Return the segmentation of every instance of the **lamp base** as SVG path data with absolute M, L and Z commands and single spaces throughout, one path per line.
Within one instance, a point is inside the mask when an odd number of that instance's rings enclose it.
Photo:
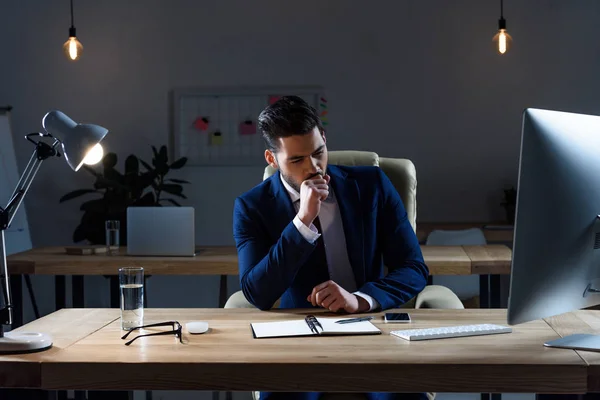
M 52 338 L 48 335 L 43 333 L 29 332 L 6 332 L 3 337 L 0 337 L 0 354 L 19 354 L 43 351 L 53 346 Z

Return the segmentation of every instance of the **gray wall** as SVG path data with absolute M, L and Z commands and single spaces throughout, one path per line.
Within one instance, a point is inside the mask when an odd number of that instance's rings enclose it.
M 325 86 L 330 106 L 329 148 L 372 150 L 384 156 L 411 158 L 418 170 L 418 216 L 421 221 L 482 221 L 502 218 L 501 198 L 503 185 L 516 182 L 521 114 L 524 107 L 541 107 L 596 114 L 598 107 L 600 52 L 596 32 L 600 3 L 588 0 L 534 0 L 505 2 L 505 14 L 515 47 L 502 58 L 492 50 L 491 38 L 497 29 L 500 2 L 475 0 L 426 0 L 360 1 L 339 0 L 290 2 L 277 0 L 161 1 L 76 0 L 74 21 L 85 51 L 78 63 L 68 62 L 60 49 L 70 27 L 68 1 L 25 0 L 1 3 L 0 12 L 0 35 L 3 39 L 0 67 L 0 103 L 13 105 L 13 130 L 19 167 L 23 168 L 33 148 L 22 135 L 41 129 L 41 117 L 50 109 L 58 108 L 79 121 L 99 123 L 112 130 L 105 143 L 106 150 L 117 152 L 122 160 L 131 153 L 150 159 L 150 144 L 159 145 L 169 142 L 168 91 L 175 87 L 214 85 L 280 85 L 313 84 Z M 248 168 L 187 168 L 177 175 L 194 183 L 185 190 L 197 214 L 197 235 L 199 244 L 233 244 L 231 211 L 234 197 L 260 181 L 263 167 Z M 57 204 L 61 194 L 92 184 L 89 174 L 72 172 L 63 160 L 53 159 L 45 163 L 25 200 L 34 246 L 71 244 L 71 235 L 81 216 L 77 202 Z M 179 278 L 153 277 L 149 283 L 150 306 L 216 306 L 217 278 Z M 86 279 L 87 306 L 108 306 L 105 280 Z M 53 295 L 51 278 L 37 277 L 34 281 L 43 312 L 51 310 Z

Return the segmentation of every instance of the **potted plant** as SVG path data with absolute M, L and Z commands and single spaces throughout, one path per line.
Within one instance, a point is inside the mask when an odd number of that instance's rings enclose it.
M 95 179 L 93 188 L 79 189 L 66 194 L 59 199 L 60 203 L 93 193 L 96 197 L 83 203 L 80 208 L 83 212 L 80 223 L 76 228 L 73 234 L 73 242 L 79 242 L 86 240 L 91 244 L 105 244 L 105 220 L 120 220 L 120 245 L 126 245 L 127 220 L 126 211 L 128 207 L 137 206 L 162 206 L 168 204 L 176 206 L 181 206 L 173 197 L 164 197 L 170 195 L 180 198 L 187 199 L 183 192 L 183 184 L 191 183 L 182 179 L 166 178 L 167 174 L 173 170 L 181 169 L 187 163 L 187 158 L 183 157 L 169 164 L 166 146 L 162 146 L 159 150 L 152 146 L 153 153 L 152 166 L 134 155 L 130 155 L 125 159 L 124 173 L 119 172 L 116 168 L 118 161 L 116 153 L 107 153 L 102 160 L 101 167 L 97 169 L 84 165 L 82 168 L 89 172 Z M 140 170 L 140 164 L 145 170 Z

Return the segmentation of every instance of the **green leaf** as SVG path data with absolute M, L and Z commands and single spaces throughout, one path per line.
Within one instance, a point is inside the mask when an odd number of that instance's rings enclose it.
M 96 193 L 97 191 L 93 189 L 79 189 L 66 194 L 60 198 L 59 203 L 61 203 L 78 197 L 88 193 Z
M 128 156 L 125 162 L 125 173 L 126 175 L 133 174 L 137 175 L 139 172 L 139 163 L 138 159 L 135 155 L 131 155 L 129 156 Z
M 180 206 L 182 205 L 173 199 L 167 198 L 169 199 L 161 199 L 161 201 L 167 201 L 171 203 L 176 206 Z
M 111 179 L 110 179 L 103 177 L 99 177 L 97 183 L 100 187 L 107 188 L 122 190 L 129 190 L 129 187 L 118 181 Z M 121 179 L 122 181 L 122 177 L 121 175 Z
M 177 160 L 173 163 L 170 166 L 171 169 L 179 169 L 183 167 L 186 163 L 188 159 L 185 157 L 183 157 Z
M 178 195 L 176 194 L 181 194 L 183 190 L 183 186 L 176 184 L 164 184 L 164 183 L 159 186 L 159 189 L 167 193 L 173 194 Z
M 116 154 L 111 152 L 108 152 L 103 158 L 102 163 L 104 167 L 105 170 L 109 169 L 113 169 L 117 164 L 118 159 Z
M 155 200 L 154 193 L 150 192 L 148 192 L 133 204 L 135 206 L 154 206 L 157 204 Z
M 106 210 L 108 205 L 105 199 L 94 199 L 96 200 L 91 200 L 84 203 L 80 205 L 80 210 L 85 211 L 90 211 L 96 213 L 104 213 Z
M 172 178 L 173 179 L 169 179 L 167 180 L 175 183 L 184 184 L 191 184 L 191 182 L 185 180 Z
M 152 160 L 152 164 L 155 168 L 158 175 L 163 176 L 167 174 L 169 170 L 168 159 L 167 153 L 166 146 L 162 146 L 159 152 L 155 154 L 155 158 Z
M 152 171 L 153 169 L 148 163 L 141 159 L 139 159 L 140 163 L 149 171 Z
M 168 158 L 167 147 L 164 145 L 160 147 L 159 155 L 162 161 L 166 164 L 168 163 Z
M 124 175 L 120 173 L 120 172 L 113 168 L 110 168 L 105 170 L 104 177 L 107 180 L 113 182 L 113 187 L 115 183 L 116 184 L 120 185 L 125 187 L 125 182 Z
M 153 171 L 149 171 L 141 174 L 134 184 L 135 188 L 139 190 L 143 190 L 153 184 L 156 178 L 156 173 Z

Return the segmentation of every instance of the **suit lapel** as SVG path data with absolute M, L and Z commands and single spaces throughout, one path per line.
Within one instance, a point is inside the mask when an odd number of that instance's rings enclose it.
M 357 286 L 360 287 L 365 281 L 364 254 L 364 246 L 363 235 L 364 231 L 363 222 L 363 218 L 361 210 L 360 195 L 357 182 L 345 172 L 333 165 L 330 165 L 327 171 L 331 178 L 330 185 L 334 192 L 342 221 L 348 254 L 349 260 L 353 270 Z
M 290 197 L 282 182 L 281 181 L 280 172 L 279 170 L 270 177 L 271 181 L 272 196 L 272 207 L 274 218 L 277 222 L 276 230 L 277 234 L 277 238 L 285 228 L 294 218 L 296 212 Z

